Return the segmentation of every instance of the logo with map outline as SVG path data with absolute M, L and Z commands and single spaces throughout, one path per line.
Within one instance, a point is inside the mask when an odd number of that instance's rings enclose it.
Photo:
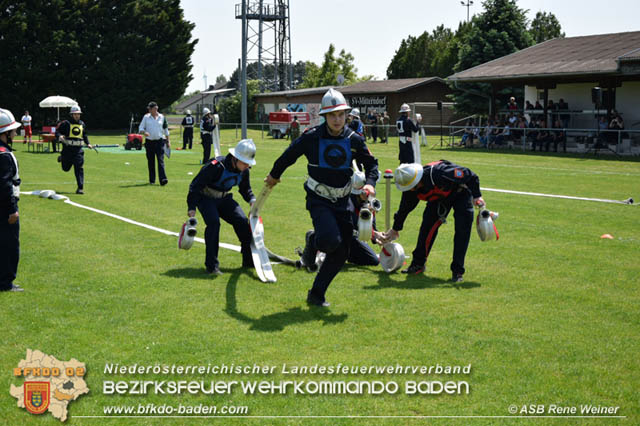
M 68 418 L 68 404 L 90 391 L 84 379 L 86 372 L 86 365 L 73 358 L 68 361 L 61 361 L 38 350 L 27 349 L 26 356 L 13 371 L 13 377 L 23 377 L 25 380 L 22 386 L 10 385 L 10 394 L 17 399 L 17 407 L 26 409 L 30 413 L 38 415 L 48 412 L 54 417 L 63 422 Z

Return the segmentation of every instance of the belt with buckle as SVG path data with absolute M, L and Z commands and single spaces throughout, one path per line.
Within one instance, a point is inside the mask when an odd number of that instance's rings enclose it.
M 337 188 L 321 183 L 309 176 L 305 184 L 308 188 L 319 196 L 329 200 L 334 203 L 338 201 L 338 199 L 348 196 L 351 192 L 352 187 L 352 183 L 350 182 L 345 186 L 341 188 Z

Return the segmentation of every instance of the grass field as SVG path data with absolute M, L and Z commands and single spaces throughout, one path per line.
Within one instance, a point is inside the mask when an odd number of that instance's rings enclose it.
M 21 258 L 17 281 L 26 292 L 0 294 L 3 345 L 0 349 L 0 422 L 7 424 L 58 424 L 50 414 L 35 416 L 18 407 L 8 388 L 23 382 L 11 374 L 29 347 L 64 360 L 75 358 L 86 363 L 90 393 L 69 404 L 69 424 L 199 424 L 209 421 L 238 424 L 416 424 L 426 422 L 437 424 L 640 424 L 639 313 L 640 206 L 483 192 L 489 208 L 499 212 L 500 241 L 482 244 L 474 232 L 467 256 L 465 282 L 455 286 L 449 284 L 454 218 L 440 230 L 424 276 L 387 275 L 379 268 L 347 266 L 333 282 L 326 297 L 333 305 L 327 310 L 311 309 L 304 303 L 314 275 L 282 265 L 273 266 L 279 281 L 275 284 L 260 283 L 254 271 L 242 270 L 240 253 L 220 249 L 221 277 L 204 274 L 204 245 L 198 244 L 189 251 L 178 251 L 175 238 L 56 201 L 26 195 L 20 200 Z M 51 189 L 69 196 L 73 201 L 175 232 L 186 218 L 188 185 L 199 168 L 200 144 L 191 152 L 177 152 L 167 162 L 168 186 L 148 185 L 144 152 L 85 152 L 86 195 L 76 196 L 73 172 L 62 173 L 54 154 L 29 154 L 21 144 L 17 146 L 24 191 Z M 640 198 L 640 163 L 634 160 L 474 150 L 422 149 L 423 162 L 445 158 L 475 170 L 483 187 L 611 199 Z M 398 393 L 324 395 L 277 394 L 245 395 L 240 388 L 223 395 L 104 395 L 103 382 L 123 380 L 268 381 L 375 381 L 399 383 Z M 302 189 L 307 163 L 302 159 L 285 173 L 263 209 L 266 244 L 273 252 L 291 257 L 311 225 Z M 293 416 L 284 418 L 233 419 L 155 418 L 86 418 L 104 415 L 105 407 L 140 404 L 246 406 L 248 416 Z M 273 374 L 105 374 L 106 363 L 126 365 L 245 365 L 276 366 Z M 284 374 L 281 366 L 471 366 L 470 374 Z M 508 407 L 531 405 L 565 407 L 587 405 L 620 407 L 615 414 L 626 418 L 513 419 Z M 262 139 L 260 132 L 251 133 L 259 149 L 252 172 L 253 192 L 259 192 L 264 177 L 289 141 Z M 469 394 L 407 395 L 403 388 L 408 381 L 467 381 Z M 408 255 L 414 250 L 423 204 L 410 215 L 400 239 Z M 390 145 L 370 145 L 383 170 L 397 166 L 397 141 L 395 137 Z M 124 136 L 90 136 L 93 144 L 123 143 Z M 238 244 L 230 225 L 222 224 L 221 242 Z M 237 141 L 234 130 L 222 132 L 224 152 Z M 395 416 L 390 418 L 303 418 L 294 416 Z M 419 419 L 414 416 L 507 416 L 495 417 Z M 397 207 L 400 193 L 393 189 L 393 206 Z M 608 232 L 614 240 L 599 238 Z M 238 194 L 233 196 L 248 210 Z

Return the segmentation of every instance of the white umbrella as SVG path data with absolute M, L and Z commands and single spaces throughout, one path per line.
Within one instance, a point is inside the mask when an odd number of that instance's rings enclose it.
M 76 101 L 70 98 L 63 96 L 49 96 L 40 102 L 39 105 L 42 108 L 49 108 L 56 107 L 57 109 L 58 119 L 59 121 L 59 107 L 69 107 L 79 105 Z

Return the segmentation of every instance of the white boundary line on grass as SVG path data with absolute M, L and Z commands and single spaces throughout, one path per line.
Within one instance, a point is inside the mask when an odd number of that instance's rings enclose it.
M 150 225 L 135 221 L 131 219 L 108 212 L 74 202 L 67 197 L 59 194 L 54 194 L 59 197 L 58 200 L 64 200 L 64 203 L 68 204 L 110 217 L 138 226 L 151 230 L 162 233 L 166 235 L 178 237 L 179 233 L 170 231 Z M 232 250 L 240 253 L 240 246 L 233 245 L 225 243 L 219 243 L 220 247 Z M 39 191 L 35 191 L 31 192 L 21 192 L 21 194 L 34 195 L 39 195 Z M 195 241 L 204 244 L 205 240 L 196 236 Z
M 620 204 L 629 205 L 635 205 L 625 200 L 615 200 L 595 198 L 580 197 L 574 196 L 560 195 L 540 193 L 519 191 L 501 189 L 487 188 L 480 188 L 484 191 L 506 193 L 510 194 L 525 195 L 543 197 L 556 198 L 576 200 L 591 201 L 599 202 Z

